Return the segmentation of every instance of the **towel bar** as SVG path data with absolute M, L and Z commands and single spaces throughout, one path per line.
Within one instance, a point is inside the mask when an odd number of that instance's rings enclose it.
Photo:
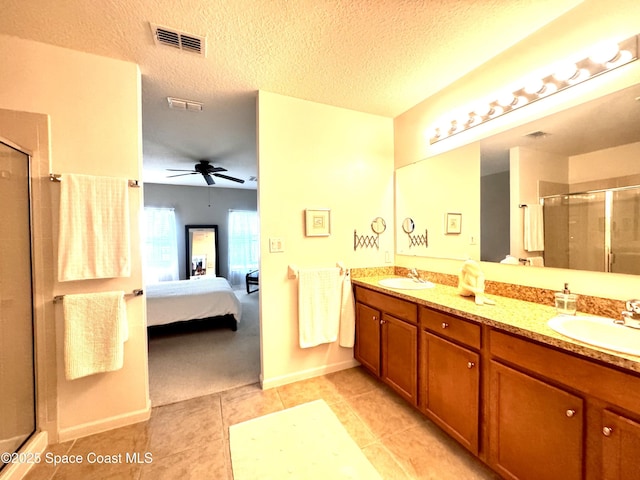
M 136 289 L 129 293 L 125 293 L 125 298 L 127 297 L 140 296 L 144 293 L 143 289 Z M 62 301 L 64 297 L 64 295 L 57 295 L 59 296 L 54 296 L 53 301 L 55 303 Z
M 61 174 L 56 174 L 50 173 L 49 176 L 50 181 L 53 182 L 59 183 L 63 180 Z M 139 181 L 137 180 L 133 180 L 129 179 L 128 183 L 130 187 L 140 187 Z
M 288 278 L 290 279 L 294 279 L 298 278 L 298 266 L 292 264 L 288 266 Z M 346 269 L 343 263 L 341 262 L 337 262 L 336 265 L 340 270 L 340 275 L 343 275 L 345 273 Z

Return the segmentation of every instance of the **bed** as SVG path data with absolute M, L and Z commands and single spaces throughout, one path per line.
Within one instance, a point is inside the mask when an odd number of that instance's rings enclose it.
M 165 282 L 147 285 L 145 289 L 147 304 L 147 326 L 156 326 L 199 319 L 215 318 L 226 321 L 231 320 L 231 328 L 235 331 L 241 316 L 241 305 L 229 283 L 225 278 L 204 276 L 196 279 Z

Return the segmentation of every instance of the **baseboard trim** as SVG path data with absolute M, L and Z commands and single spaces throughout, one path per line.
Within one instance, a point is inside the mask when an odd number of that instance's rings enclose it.
M 260 381 L 262 389 L 266 390 L 298 381 L 307 379 L 339 371 L 358 366 L 361 364 L 355 359 L 351 359 L 347 361 L 334 364 L 326 365 L 296 372 L 281 376 L 272 378 L 265 378 L 261 375 Z
M 120 415 L 78 425 L 59 430 L 59 443 L 95 434 L 145 421 L 150 418 L 151 410 L 151 405 L 148 399 L 146 408 L 136 411 L 130 412 Z
M 48 444 L 48 436 L 47 432 L 38 432 L 34 434 L 20 450 L 20 453 L 27 454 L 42 455 L 44 452 Z M 9 465 L 0 473 L 0 480 L 15 480 L 22 479 L 35 464 L 31 462 L 17 462 Z

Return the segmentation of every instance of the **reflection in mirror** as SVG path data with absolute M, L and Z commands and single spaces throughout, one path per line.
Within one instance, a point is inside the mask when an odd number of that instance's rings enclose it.
M 396 246 L 396 253 L 403 255 L 480 260 L 480 254 L 478 238 L 480 230 L 480 185 L 478 181 L 480 174 L 480 157 L 479 144 L 476 143 L 396 169 L 396 219 L 408 218 L 412 220 L 420 232 L 428 232 L 428 240 L 418 248 L 406 240 L 405 229 L 397 229 Z M 450 211 L 460 213 L 465 220 L 464 234 L 456 235 L 447 234 L 446 223 L 447 215 Z
M 371 225 L 372 231 L 378 235 L 383 233 L 386 229 L 386 224 L 385 220 L 381 217 L 377 217 L 372 221 Z
M 583 104 L 481 141 L 482 201 L 481 259 L 485 261 L 503 261 L 509 255 L 526 264 L 582 270 L 640 274 L 640 133 L 640 84 Z M 536 248 L 525 248 L 525 240 L 537 234 L 543 235 L 543 244 Z M 536 209 L 541 211 L 539 221 L 526 222 L 536 215 Z
M 415 228 L 414 220 L 408 217 L 406 218 L 405 218 L 402 224 L 403 231 L 408 234 L 412 233 Z
M 429 232 L 429 248 L 410 251 L 398 232 L 396 246 L 398 254 L 446 258 L 469 258 L 477 260 L 595 271 L 640 274 L 640 187 L 640 85 L 635 85 L 595 100 L 587 102 L 483 140 L 400 168 L 396 172 L 396 219 L 410 217 L 420 226 L 425 225 Z M 524 249 L 525 220 L 535 210 L 542 210 L 543 249 L 529 250 Z M 448 211 L 462 212 L 466 228 L 462 235 L 446 236 L 443 231 L 443 214 Z
M 216 276 L 219 270 L 217 225 L 185 225 L 185 232 L 186 258 L 186 278 L 206 276 Z

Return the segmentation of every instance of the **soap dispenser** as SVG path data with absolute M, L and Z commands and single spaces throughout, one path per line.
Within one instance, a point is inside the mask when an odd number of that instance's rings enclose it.
M 555 292 L 555 305 L 557 310 L 559 314 L 568 315 L 575 315 L 577 310 L 577 301 L 578 297 L 576 294 L 572 294 L 569 289 L 568 283 L 565 282 L 563 292 Z

